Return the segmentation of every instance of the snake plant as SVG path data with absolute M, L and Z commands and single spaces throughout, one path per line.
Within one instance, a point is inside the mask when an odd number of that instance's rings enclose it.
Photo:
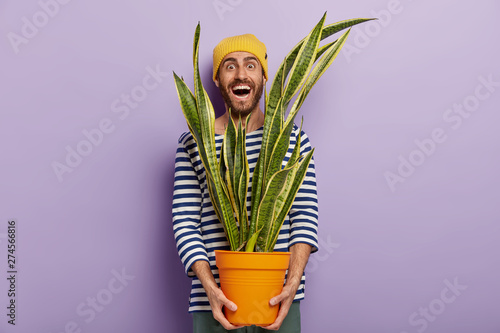
M 236 125 L 231 116 L 224 135 L 220 159 L 217 158 L 215 140 L 215 111 L 201 81 L 198 60 L 199 53 L 200 23 L 196 27 L 193 49 L 194 83 L 194 95 L 182 79 L 174 73 L 175 83 L 181 107 L 190 130 L 197 144 L 199 155 L 205 169 L 207 184 L 211 200 L 217 216 L 223 227 L 232 251 L 247 251 L 272 252 L 276 243 L 281 227 L 289 211 L 306 174 L 314 149 L 304 156 L 300 156 L 300 134 L 294 149 L 284 168 L 282 164 L 289 145 L 290 137 L 296 115 L 311 89 L 336 58 L 349 34 L 349 30 L 333 42 L 320 46 L 320 41 L 340 31 L 371 19 L 351 19 L 324 26 L 326 12 L 313 30 L 290 51 L 281 64 L 274 79 L 269 94 L 265 91 L 265 117 L 261 149 L 252 180 L 251 205 L 249 218 L 246 204 L 250 176 L 245 147 L 245 129 L 240 118 Z M 290 102 L 296 97 L 286 117 Z

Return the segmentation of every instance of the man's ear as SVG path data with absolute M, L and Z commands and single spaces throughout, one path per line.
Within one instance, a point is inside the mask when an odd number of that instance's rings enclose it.
M 219 86 L 219 82 L 218 75 L 217 77 L 214 81 L 215 84 L 218 88 Z

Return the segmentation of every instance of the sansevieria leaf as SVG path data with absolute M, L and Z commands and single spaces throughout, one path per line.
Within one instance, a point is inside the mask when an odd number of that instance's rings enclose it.
M 269 234 L 273 223 L 275 223 L 275 203 L 280 193 L 284 190 L 288 173 L 293 172 L 293 166 L 292 168 L 284 169 L 273 175 L 267 186 L 260 204 L 259 207 L 257 219 L 257 229 L 261 229 L 261 230 L 257 239 L 257 245 L 261 251 L 265 251 L 266 245 L 269 238 Z
M 320 21 L 305 39 L 299 51 L 296 59 L 290 71 L 290 75 L 283 97 L 284 101 L 283 105 L 288 105 L 288 101 L 296 94 L 305 80 L 313 64 L 319 43 L 323 25 L 326 16 L 326 12 Z
M 341 36 L 338 40 L 327 49 L 325 53 L 321 58 L 318 63 L 313 69 L 304 86 L 294 104 L 290 112 L 290 115 L 295 115 L 298 111 L 302 105 L 305 99 L 312 88 L 329 67 L 332 63 L 340 51 L 346 40 L 349 34 L 350 30 L 349 30 Z
M 240 241 L 238 228 L 234 214 L 233 204 L 231 201 L 229 192 L 220 174 L 219 164 L 217 159 L 215 143 L 215 113 L 211 102 L 202 84 L 199 72 L 199 46 L 200 24 L 197 25 L 193 47 L 193 53 L 195 96 L 201 131 L 202 147 L 206 152 L 207 160 L 207 164 L 204 163 L 210 195 L 216 213 L 223 226 L 232 250 L 239 248 Z
M 313 148 L 299 163 L 298 167 L 294 167 L 295 171 L 292 179 L 286 181 L 286 191 L 282 192 L 277 200 L 277 204 L 275 210 L 275 220 L 273 223 L 272 233 L 270 236 L 271 241 L 267 243 L 265 251 L 268 252 L 273 250 L 278 238 L 281 227 L 292 206 L 300 187 L 304 180 L 311 160 L 314 152 Z

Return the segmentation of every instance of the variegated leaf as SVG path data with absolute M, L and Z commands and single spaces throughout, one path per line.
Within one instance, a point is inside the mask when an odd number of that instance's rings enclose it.
M 277 241 L 281 227 L 292 206 L 299 189 L 302 184 L 304 180 L 311 160 L 314 152 L 313 148 L 299 163 L 299 165 L 294 175 L 294 179 L 289 184 L 287 181 L 287 189 L 288 193 L 286 195 L 283 190 L 282 194 L 286 199 L 280 203 L 279 211 L 276 209 L 276 217 L 273 223 L 272 233 L 270 236 L 270 242 L 266 246 L 266 251 L 272 251 Z
M 283 105 L 288 105 L 288 101 L 296 94 L 307 77 L 307 75 L 312 67 L 320 40 L 323 24 L 326 17 L 326 12 L 322 18 L 305 39 L 297 55 L 297 59 L 295 60 L 291 69 L 289 78 L 283 94 Z

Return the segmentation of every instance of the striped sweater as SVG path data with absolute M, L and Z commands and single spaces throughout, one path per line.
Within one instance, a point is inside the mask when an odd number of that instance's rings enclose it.
M 211 311 L 210 305 L 202 284 L 191 269 L 194 262 L 201 260 L 208 261 L 215 279 L 219 285 L 218 271 L 215 262 L 214 250 L 228 250 L 229 246 L 224 233 L 223 227 L 216 215 L 209 197 L 204 167 L 199 157 L 196 143 L 191 133 L 187 132 L 180 136 L 178 149 L 176 153 L 173 204 L 173 228 L 177 249 L 187 275 L 193 277 L 189 303 L 189 312 L 204 311 Z M 306 243 L 312 246 L 313 253 L 318 250 L 317 228 L 318 216 L 316 181 L 314 165 L 314 160 L 311 160 L 306 176 L 289 213 L 280 231 L 275 251 L 287 251 L 290 246 L 296 243 Z M 263 127 L 246 135 L 246 150 L 251 176 L 257 161 L 262 141 Z M 291 135 L 289 148 L 283 163 L 284 167 L 295 146 L 299 128 L 295 125 Z M 312 148 L 307 136 L 302 130 L 301 135 L 301 155 L 305 155 Z M 304 298 L 305 275 L 303 275 L 301 283 L 295 296 L 295 300 L 300 300 Z M 223 135 L 216 135 L 215 139 L 218 159 L 223 139 Z M 247 198 L 247 207 L 250 214 L 251 178 Z

